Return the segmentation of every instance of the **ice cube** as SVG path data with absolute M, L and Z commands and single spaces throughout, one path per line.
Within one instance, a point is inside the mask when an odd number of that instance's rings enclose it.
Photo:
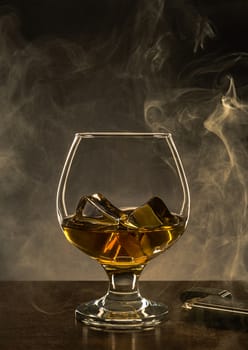
M 94 224 L 113 225 L 118 224 L 121 216 L 123 215 L 123 212 L 117 208 L 106 198 L 100 193 L 96 193 L 91 195 L 82 197 L 79 202 L 76 211 L 76 220 L 81 221 L 89 221 Z
M 152 197 L 148 202 L 132 211 L 127 220 L 127 225 L 139 228 L 141 227 L 148 228 L 153 228 L 168 224 L 174 220 L 174 216 L 170 212 L 162 200 L 158 197 Z
M 124 231 L 123 233 L 118 236 L 118 239 L 122 247 L 130 257 L 137 258 L 144 256 L 144 253 L 141 246 L 140 241 L 140 237 L 138 236 L 132 235 L 129 231 L 129 233 Z

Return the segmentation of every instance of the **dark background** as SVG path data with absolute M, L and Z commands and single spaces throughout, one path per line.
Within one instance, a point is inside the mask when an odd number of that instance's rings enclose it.
M 192 201 L 191 220 L 187 231 L 176 246 L 148 265 L 144 279 L 243 279 L 247 273 L 247 159 L 247 53 L 248 5 L 246 1 L 121 0 L 87 1 L 29 0 L 1 1 L 0 14 L 0 122 L 1 213 L 0 279 L 100 279 L 105 277 L 97 264 L 67 244 L 58 226 L 55 211 L 56 188 L 65 157 L 75 132 L 81 131 L 118 130 L 147 131 L 168 130 L 172 132 L 182 158 L 190 186 Z M 93 177 L 97 170 L 91 169 Z
M 99 1 L 95 0 L 74 0 L 70 1 L 60 0 L 13 0 L 0 2 L 7 7 L 11 5 L 17 9 L 20 15 L 22 24 L 22 30 L 25 36 L 30 40 L 46 35 L 56 35 L 74 38 L 83 33 L 87 33 L 93 37 L 97 35 L 103 35 L 110 32 L 114 27 L 121 27 L 136 15 L 139 8 L 142 8 L 142 1 L 138 0 L 118 0 L 120 1 L 108 0 Z M 166 20 L 166 26 L 186 36 L 191 28 L 183 28 L 186 21 L 198 14 L 209 19 L 213 23 L 218 35 L 215 41 L 209 44 L 210 49 L 218 49 L 236 51 L 242 50 L 247 48 L 247 40 L 245 40 L 245 35 L 248 27 L 247 20 L 247 3 L 245 0 L 229 1 L 200 0 L 190 1 L 177 0 L 175 1 L 166 1 L 164 8 L 163 15 Z M 163 3 L 163 1 L 150 1 L 156 5 L 156 3 Z M 143 5 L 147 7 L 147 2 L 144 0 Z
M 7 7 L 12 5 L 17 10 L 21 20 L 21 29 L 24 36 L 29 40 L 34 40 L 40 37 L 47 36 L 58 36 L 70 38 L 72 40 L 79 39 L 81 35 L 86 35 L 89 40 L 94 40 L 97 36 L 106 37 L 115 28 L 121 32 L 124 26 L 126 32 L 130 34 L 131 25 L 135 19 L 139 10 L 146 7 L 151 9 L 156 8 L 164 1 L 151 1 L 150 4 L 146 1 L 134 0 L 118 0 L 120 1 L 108 0 L 99 1 L 95 0 L 71 0 L 73 1 L 57 0 L 13 0 L 11 1 L 1 1 Z M 166 1 L 163 10 L 164 27 L 171 31 L 181 39 L 180 47 L 183 41 L 192 40 L 192 30 L 194 22 L 199 15 L 207 19 L 212 23 L 217 35 L 215 40 L 208 42 L 207 49 L 213 51 L 217 50 L 223 52 L 243 51 L 247 49 L 247 44 L 246 35 L 248 26 L 247 21 L 247 10 L 248 6 L 245 0 L 232 1 L 196 0 L 194 1 L 180 0 L 174 1 Z M 150 16 L 154 15 L 150 12 Z

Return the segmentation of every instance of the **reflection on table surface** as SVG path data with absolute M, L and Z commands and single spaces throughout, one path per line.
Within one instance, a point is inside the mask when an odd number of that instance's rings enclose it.
M 97 350 L 98 341 L 97 338 L 101 340 L 101 345 L 104 349 L 115 350 L 126 349 L 131 350 L 144 349 L 148 348 L 148 344 L 152 348 L 160 349 L 160 346 L 162 346 L 161 339 L 161 327 L 157 327 L 156 329 L 148 331 L 138 332 L 116 332 L 104 332 L 90 329 L 86 326 L 82 326 L 82 342 L 83 348 L 90 348 L 90 346 L 93 346 L 94 338 L 96 343 L 95 345 Z

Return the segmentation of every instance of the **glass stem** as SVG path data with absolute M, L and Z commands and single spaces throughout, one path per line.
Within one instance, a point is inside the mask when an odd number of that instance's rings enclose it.
M 140 266 L 133 269 L 127 270 L 115 269 L 104 266 L 105 271 L 106 271 L 109 278 L 109 288 L 107 293 L 105 296 L 104 305 L 109 309 L 114 309 L 116 305 L 122 303 L 124 307 L 124 303 L 132 303 L 132 308 L 137 309 L 143 306 L 144 300 L 141 296 L 139 291 L 138 284 L 139 277 L 144 267 L 145 266 Z

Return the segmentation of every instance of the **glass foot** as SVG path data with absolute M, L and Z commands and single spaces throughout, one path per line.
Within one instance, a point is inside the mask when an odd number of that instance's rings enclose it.
M 75 311 L 76 320 L 81 322 L 93 328 L 109 330 L 119 329 L 120 330 L 145 330 L 151 329 L 163 321 L 167 320 L 168 310 L 166 305 L 151 301 L 144 298 L 141 298 L 137 304 L 137 301 L 127 303 L 114 301 L 111 304 L 106 302 L 105 297 L 100 298 L 100 299 L 79 305 Z

